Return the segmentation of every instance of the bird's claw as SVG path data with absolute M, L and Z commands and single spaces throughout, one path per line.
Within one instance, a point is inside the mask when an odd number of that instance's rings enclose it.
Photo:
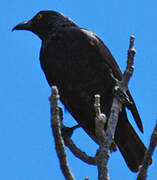
M 125 94 L 127 93 L 123 91 L 118 87 L 120 86 L 115 86 L 113 90 L 114 95 L 118 98 L 119 101 L 128 106 L 128 105 L 132 105 L 132 103 L 129 98 L 127 94 Z
M 64 140 L 67 138 L 71 138 L 71 137 L 73 133 L 73 128 L 71 128 L 63 126 L 61 130 L 62 136 Z

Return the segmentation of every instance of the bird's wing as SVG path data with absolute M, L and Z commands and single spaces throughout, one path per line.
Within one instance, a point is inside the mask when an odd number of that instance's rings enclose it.
M 85 29 L 81 29 L 83 33 L 85 33 L 89 39 L 91 43 L 91 45 L 93 45 L 98 52 L 99 50 L 99 54 L 102 54 L 100 55 L 104 57 L 102 59 L 106 60 L 105 61 L 105 63 L 107 63 L 109 67 L 112 71 L 114 76 L 119 80 L 121 80 L 122 76 L 121 70 L 120 69 L 114 58 L 111 53 L 107 47 L 99 37 L 94 33 L 90 31 Z
M 121 80 L 122 76 L 121 70 L 120 69 L 114 58 L 109 50 L 105 45 L 101 39 L 94 33 L 90 31 L 85 29 L 81 29 L 88 37 L 90 40 L 91 44 L 95 45 L 94 46 L 104 58 L 103 58 L 111 69 L 112 69 L 112 72 L 116 79 Z M 128 109 L 130 109 L 137 125 L 139 129 L 143 132 L 143 127 L 142 122 L 137 109 L 134 101 L 128 89 L 127 94 L 131 102 L 132 102 L 132 105 L 128 106 Z
M 48 81 L 51 87 L 54 76 L 56 81 L 56 74 L 60 71 L 59 67 L 65 67 L 60 70 L 65 73 L 59 73 L 57 79 L 59 80 L 56 84 L 62 81 L 59 85 L 67 88 L 66 89 L 72 87 L 73 91 L 78 91 L 83 85 L 83 92 L 87 94 L 84 96 L 91 98 L 90 96 L 96 93 L 100 93 L 104 99 L 105 103 L 103 103 L 104 108 L 104 112 L 110 112 L 110 106 L 112 98 L 112 88 L 115 83 L 115 78 L 121 81 L 122 74 L 117 64 L 109 50 L 98 36 L 90 31 L 76 27 L 65 27 L 57 30 L 58 32 L 53 34 L 46 46 L 44 44 L 42 49 L 40 59 L 44 59 L 41 64 L 45 72 Z M 143 130 L 142 124 L 137 109 L 128 90 L 128 94 L 133 103 L 129 108 L 131 111 L 140 130 Z M 71 82 L 71 84 L 68 88 L 66 84 Z M 51 57 L 52 58 L 57 60 L 52 61 Z M 92 91 L 91 95 L 88 94 Z M 63 53 L 58 53 L 61 51 Z

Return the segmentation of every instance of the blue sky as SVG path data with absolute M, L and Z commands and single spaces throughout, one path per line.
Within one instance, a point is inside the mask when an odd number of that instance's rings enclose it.
M 157 119 L 157 25 L 156 21 L 157 17 L 157 1 L 153 0 L 149 1 L 145 0 L 141 1 L 115 0 L 107 1 L 77 0 L 59 1 L 55 0 L 35 1 L 29 0 L 25 1 L 21 0 L 16 0 L 12 1 L 6 0 L 1 3 L 1 24 L 0 28 L 1 40 L 0 47 L 1 51 L 0 56 L 0 80 L 1 84 L 0 93 L 0 97 L 1 101 L 0 106 L 1 119 L 0 134 L 0 179 L 9 180 L 43 180 L 56 179 L 60 180 L 64 179 L 59 167 L 58 161 L 54 147 L 54 143 L 50 126 L 50 110 L 48 98 L 51 92 L 39 64 L 39 54 L 41 42 L 39 38 L 33 34 L 25 31 L 11 32 L 12 27 L 18 23 L 29 19 L 41 10 L 55 10 L 61 12 L 72 19 L 79 25 L 93 31 L 98 34 L 109 48 L 123 71 L 125 68 L 130 35 L 134 34 L 136 38 L 135 43 L 136 50 L 134 75 L 130 82 L 129 87 L 139 110 L 143 123 L 145 132 L 143 136 L 136 127 L 132 119 L 132 116 L 128 113 L 131 122 L 146 145 L 148 146 L 151 133 Z M 117 152 L 112 154 L 109 163 L 109 172 L 112 179 L 122 180 L 123 179 L 131 180 L 136 178 L 136 175 L 129 171 L 120 153 Z M 69 163 L 76 179 L 84 179 L 85 176 L 89 176 L 90 180 L 97 180 L 97 168 L 86 164 L 74 157 L 67 149 Z M 73 138 L 79 147 L 91 155 L 94 155 L 98 146 L 80 129 L 74 133 Z M 155 180 L 157 167 L 157 151 L 155 151 L 153 158 L 153 164 L 149 169 L 148 180 Z M 75 122 L 68 112 L 64 111 L 64 117 L 66 125 L 73 126 Z

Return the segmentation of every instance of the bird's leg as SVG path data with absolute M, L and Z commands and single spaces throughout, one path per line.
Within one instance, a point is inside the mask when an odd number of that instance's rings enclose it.
M 110 150 L 112 152 L 116 152 L 117 150 L 117 146 L 114 140 L 113 141 L 111 145 Z

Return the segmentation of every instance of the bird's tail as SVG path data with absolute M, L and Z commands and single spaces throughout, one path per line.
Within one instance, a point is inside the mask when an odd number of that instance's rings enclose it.
M 125 109 L 124 108 L 120 114 L 119 113 L 119 118 L 118 123 L 116 128 L 115 137 L 115 141 L 119 148 L 128 166 L 133 172 L 137 172 L 139 169 L 139 167 L 142 163 L 144 158 L 144 156 L 146 149 L 145 145 L 142 142 L 129 122 L 127 116 Z

